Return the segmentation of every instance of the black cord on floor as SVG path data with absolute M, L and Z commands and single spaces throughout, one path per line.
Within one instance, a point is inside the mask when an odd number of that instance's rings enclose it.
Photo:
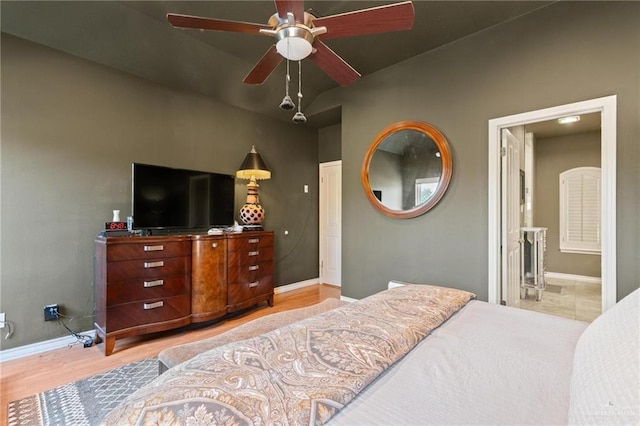
M 69 328 L 67 324 L 71 322 L 76 318 L 86 318 L 93 317 L 93 315 L 88 316 L 76 317 L 69 317 L 58 313 L 58 323 L 62 325 L 66 329 L 70 332 L 70 334 L 76 338 L 76 341 L 68 346 L 71 346 L 82 343 L 85 348 L 91 347 L 93 345 L 94 341 L 93 337 L 77 333 Z M 72 318 L 66 324 L 61 318 L 61 317 Z

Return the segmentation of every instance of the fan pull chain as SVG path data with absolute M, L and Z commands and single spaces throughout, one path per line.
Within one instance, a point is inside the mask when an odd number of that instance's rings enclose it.
M 298 61 L 298 83 L 299 81 L 298 88 L 298 112 L 296 112 L 292 119 L 294 123 L 306 123 L 307 119 L 301 110 L 302 97 L 303 97 L 301 89 L 301 61 Z
M 298 61 L 298 80 L 299 84 L 298 91 L 298 112 L 301 112 L 301 103 L 303 95 L 302 96 L 301 87 L 301 61 Z
M 287 68 L 285 80 L 285 95 L 279 107 L 284 110 L 288 111 L 294 109 L 295 105 L 289 95 L 290 71 L 289 59 L 287 58 L 286 64 Z M 289 50 L 289 41 L 287 44 L 287 50 Z
M 286 78 L 285 95 L 288 96 L 289 96 L 289 92 L 290 76 L 290 63 L 289 59 L 287 59 L 286 64 L 287 70 L 286 74 Z

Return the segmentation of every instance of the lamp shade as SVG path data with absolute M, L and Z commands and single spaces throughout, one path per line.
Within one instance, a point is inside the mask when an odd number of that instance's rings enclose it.
M 271 173 L 262 159 L 253 146 L 249 154 L 248 153 L 236 174 L 236 178 L 247 179 L 251 179 L 252 177 L 256 179 L 270 179 Z

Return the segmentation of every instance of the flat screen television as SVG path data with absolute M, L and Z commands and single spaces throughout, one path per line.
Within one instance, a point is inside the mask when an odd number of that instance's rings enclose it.
M 234 219 L 235 179 L 233 175 L 165 167 L 161 166 L 132 163 L 132 205 L 133 225 L 134 229 L 157 230 L 187 230 L 206 229 L 233 225 Z

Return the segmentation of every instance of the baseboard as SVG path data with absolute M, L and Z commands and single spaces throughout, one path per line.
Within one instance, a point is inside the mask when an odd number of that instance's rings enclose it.
M 298 282 L 280 286 L 274 288 L 274 293 L 277 294 L 283 293 L 310 286 L 315 285 L 320 283 L 318 278 L 314 278 L 312 279 Z
M 573 274 L 569 274 L 553 272 L 545 272 L 545 277 L 548 278 L 560 279 L 567 280 L 578 281 L 586 283 L 598 284 L 601 285 L 602 283 L 602 278 L 600 277 L 585 276 Z
M 274 293 L 278 294 L 302 288 L 309 286 L 320 284 L 319 278 L 316 278 L 308 280 L 277 287 L 274 288 Z M 351 298 L 344 296 L 340 296 L 340 300 L 351 302 L 357 301 L 358 299 Z M 330 286 L 340 288 L 339 286 Z
M 387 288 L 390 289 L 408 284 L 408 283 L 403 282 L 399 281 L 393 281 L 393 280 L 388 282 L 388 284 Z M 354 302 L 360 300 L 358 299 L 352 298 L 345 296 L 341 296 L 340 299 L 341 300 L 349 302 Z
M 12 360 L 53 350 L 65 347 L 78 341 L 74 336 L 65 336 L 63 337 L 49 340 L 0 351 L 0 363 L 6 361 Z M 274 293 L 278 294 L 306 287 L 319 284 L 319 278 L 315 278 L 308 280 L 299 282 L 277 287 L 274 288 Z M 95 329 L 88 331 L 82 332 L 79 334 L 88 335 L 95 338 Z
M 36 343 L 30 344 L 10 349 L 0 351 L 0 363 L 49 351 L 66 347 L 77 342 L 77 338 L 71 335 Z M 84 331 L 78 334 L 90 336 L 95 339 L 95 330 Z

